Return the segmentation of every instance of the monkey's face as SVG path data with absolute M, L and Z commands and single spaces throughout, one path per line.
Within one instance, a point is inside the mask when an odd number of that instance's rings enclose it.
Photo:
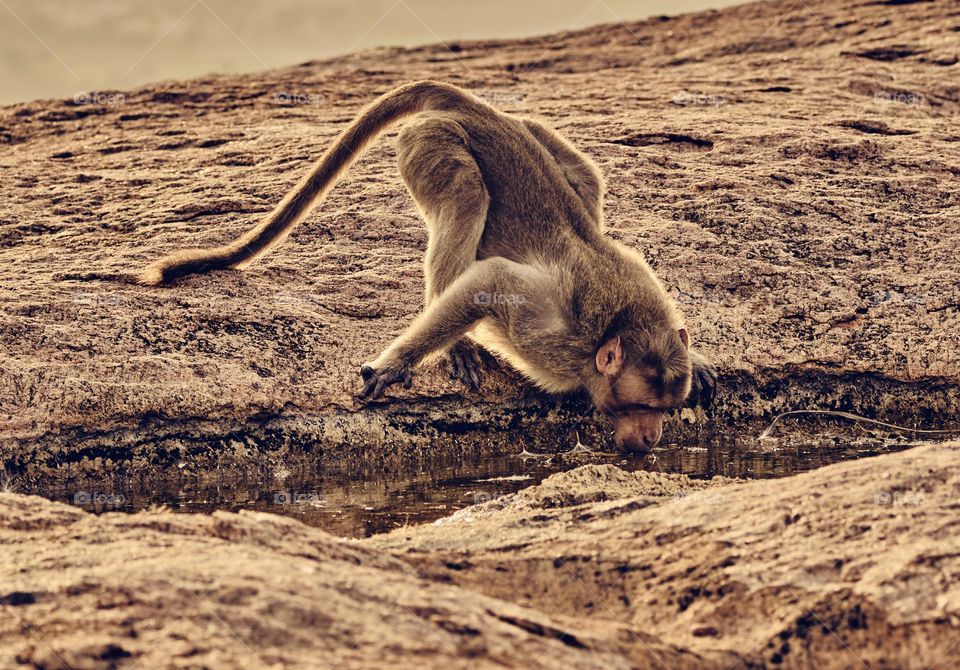
M 690 363 L 686 356 L 686 341 L 682 349 L 683 361 L 673 361 L 673 373 L 665 374 L 663 365 L 651 365 L 642 361 L 633 365 L 625 363 L 625 356 L 619 336 L 602 345 L 597 353 L 596 367 L 603 380 L 594 391 L 594 400 L 598 408 L 612 417 L 614 422 L 614 438 L 617 448 L 622 451 L 641 452 L 649 450 L 659 442 L 662 434 L 662 423 L 666 412 L 675 407 L 682 405 L 690 389 Z
M 662 423 L 665 412 L 663 410 L 652 409 L 648 410 L 635 410 L 614 414 L 614 438 L 617 449 L 623 452 L 646 452 L 658 443 L 662 434 Z
M 656 384 L 648 371 L 638 367 L 629 366 L 620 371 L 615 377 L 606 379 L 608 388 L 600 408 L 612 417 L 614 422 L 614 440 L 619 451 L 638 452 L 648 451 L 658 443 L 662 434 L 662 423 L 666 412 L 670 407 L 669 399 L 657 393 Z

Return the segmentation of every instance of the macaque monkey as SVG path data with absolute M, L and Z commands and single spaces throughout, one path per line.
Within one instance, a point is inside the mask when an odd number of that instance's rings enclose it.
M 707 360 L 690 348 L 690 337 L 676 306 L 644 259 L 636 252 L 605 235 L 602 208 L 603 182 L 597 166 L 551 129 L 536 121 L 505 114 L 456 86 L 424 80 L 396 88 L 372 103 L 340 136 L 303 179 L 261 223 L 230 244 L 214 249 L 179 251 L 152 264 L 138 277 L 144 285 L 161 285 L 184 275 L 226 268 L 245 268 L 285 238 L 327 193 L 368 144 L 388 127 L 410 116 L 398 137 L 399 170 L 428 227 L 425 310 L 376 358 L 362 366 L 360 399 L 377 399 L 394 383 L 410 388 L 415 367 L 431 354 L 446 352 L 453 376 L 476 390 L 484 367 L 495 358 L 506 361 L 547 392 L 564 392 L 585 387 L 598 409 L 614 417 L 614 440 L 620 450 L 648 450 L 659 441 L 665 412 L 685 405 L 710 404 L 717 379 Z

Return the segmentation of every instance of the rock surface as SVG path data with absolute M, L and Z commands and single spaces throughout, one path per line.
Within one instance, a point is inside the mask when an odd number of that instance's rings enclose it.
M 587 466 L 555 476 L 536 487 L 465 510 L 429 526 L 407 528 L 363 541 L 341 540 L 293 520 L 262 513 L 190 515 L 161 511 L 95 516 L 68 506 L 18 494 L 0 494 L 0 665 L 13 668 L 324 667 L 755 668 L 951 668 L 960 665 L 960 442 L 830 466 L 782 480 L 744 483 L 694 482 L 680 475 L 626 473 L 611 466 Z
M 589 466 L 553 476 L 540 486 L 459 512 L 432 525 L 400 530 L 367 541 L 401 556 L 432 579 L 574 619 L 619 621 L 676 646 L 701 654 L 728 651 L 747 656 L 747 661 L 790 667 L 949 668 L 960 664 L 960 524 L 956 513 L 960 491 L 960 443 L 922 446 L 902 453 L 831 466 L 782 480 L 710 486 L 656 473 L 624 473 L 611 466 Z M 603 499 L 610 490 L 609 500 L 582 505 L 580 501 Z M 618 497 L 629 481 L 630 497 Z
M 163 251 L 230 240 L 268 211 L 360 107 L 397 83 L 428 76 L 464 85 L 507 111 L 544 116 L 599 162 L 610 183 L 605 205 L 611 234 L 643 250 L 684 307 L 696 339 L 719 363 L 724 389 L 713 420 L 721 426 L 812 403 L 906 421 L 946 426 L 960 413 L 960 229 L 957 32 L 960 15 L 952 2 L 769 2 L 518 41 L 387 49 L 260 74 L 164 83 L 127 92 L 99 92 L 88 101 L 39 101 L 0 108 L 0 447 L 2 466 L 25 484 L 59 476 L 224 471 L 277 465 L 385 463 L 449 452 L 552 444 L 574 427 L 597 439 L 583 399 L 545 399 L 507 372 L 492 376 L 481 393 L 465 395 L 436 372 L 424 372 L 411 393 L 361 410 L 352 401 L 357 366 L 383 348 L 421 308 L 424 230 L 397 176 L 391 142 L 382 140 L 284 246 L 251 271 L 191 278 L 168 290 L 128 284 L 128 277 Z M 292 520 L 261 513 L 94 515 L 40 498 L 0 492 L 0 666 L 37 668 L 268 667 L 888 668 L 960 666 L 960 442 L 822 468 L 784 480 L 741 483 L 586 466 L 442 520 L 362 541 L 342 540 Z M 702 429 L 702 414 L 691 424 L 673 422 L 674 437 Z
M 0 493 L 0 542 L 5 546 L 0 593 L 0 662 L 4 668 L 22 667 L 90 669 L 128 667 L 164 668 L 413 667 L 518 667 L 535 658 L 544 667 L 627 668 L 627 660 L 611 641 L 592 635 L 575 635 L 540 613 L 448 586 L 427 584 L 404 562 L 282 517 L 264 514 L 175 515 L 166 512 L 96 516 L 34 497 Z M 686 655 L 653 642 L 661 654 L 681 660 Z
M 166 251 L 231 241 L 272 207 L 364 104 L 399 83 L 428 76 L 465 86 L 506 111 L 543 116 L 597 161 L 607 177 L 606 214 L 611 234 L 643 251 L 683 306 L 695 341 L 718 362 L 724 387 L 714 420 L 719 425 L 813 404 L 937 426 L 960 412 L 960 267 L 957 263 L 960 211 L 956 7 L 948 2 L 782 1 L 528 39 L 380 50 L 263 73 L 163 83 L 125 92 L 98 92 L 87 100 L 37 101 L 0 108 L 0 183 L 5 203 L 0 219 L 0 458 L 27 481 L 60 468 L 140 472 L 176 464 L 205 469 L 237 467 L 321 445 L 325 464 L 354 457 L 378 461 L 417 454 L 429 440 L 433 449 L 503 449 L 520 429 L 528 440 L 556 444 L 559 437 L 595 424 L 582 401 L 544 399 L 507 372 L 492 376 L 480 394 L 465 393 L 436 372 L 421 373 L 414 390 L 366 410 L 355 406 L 356 370 L 388 344 L 421 308 L 424 228 L 397 174 L 391 140 L 384 137 L 282 247 L 250 271 L 189 278 L 173 288 L 142 288 L 124 280 Z M 703 425 L 673 422 L 670 436 L 685 436 Z

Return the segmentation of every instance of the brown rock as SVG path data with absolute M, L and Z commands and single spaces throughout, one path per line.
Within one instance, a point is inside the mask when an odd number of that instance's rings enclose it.
M 96 516 L 36 497 L 0 493 L 0 611 L 0 665 L 43 668 L 180 667 L 448 667 L 715 668 L 780 666 L 789 668 L 910 667 L 950 668 L 960 665 L 960 535 L 956 512 L 960 478 L 960 442 L 831 466 L 782 480 L 719 485 L 699 484 L 677 475 L 620 472 L 616 468 L 588 466 L 552 477 L 541 485 L 461 512 L 428 526 L 407 528 L 363 541 L 341 540 L 290 519 L 262 513 L 195 515 L 160 511 Z
M 618 499 L 579 504 L 602 494 L 614 468 L 588 467 L 556 475 L 537 487 L 465 510 L 431 525 L 400 530 L 364 541 L 402 557 L 436 581 L 462 587 L 576 621 L 621 621 L 662 641 L 700 655 L 725 651 L 744 656 L 744 665 L 763 663 L 801 668 L 892 667 L 956 667 L 960 662 L 960 529 L 956 513 L 960 488 L 960 443 L 922 446 L 902 453 L 835 465 L 785 479 L 692 488 L 684 477 L 654 473 L 619 474 L 620 479 L 661 480 Z M 557 506 L 552 490 L 569 490 L 569 503 Z
M 613 621 L 595 629 L 573 627 L 532 610 L 452 587 L 428 582 L 406 563 L 379 550 L 337 538 L 287 518 L 258 513 L 191 515 L 156 512 L 94 516 L 36 497 L 0 493 L 0 612 L 0 667 L 106 669 L 122 667 L 169 668 L 200 667 L 237 668 L 336 667 L 464 668 L 523 667 L 535 662 L 545 668 L 627 668 L 667 662 L 677 667 L 699 667 L 699 656 L 669 647 L 639 633 L 644 648 L 631 648 L 629 632 Z
M 949 3 L 790 3 L 785 0 L 509 42 L 463 42 L 455 55 L 442 46 L 380 50 L 266 73 L 166 83 L 80 100 L 29 102 L 0 109 L 6 140 L 0 162 L 5 207 L 0 226 L 0 459 L 27 479 L 64 471 L 150 473 L 161 467 L 248 469 L 303 456 L 303 444 L 320 444 L 327 468 L 423 457 L 419 447 L 430 437 L 432 453 L 509 449 L 516 435 L 469 429 L 516 426 L 528 441 L 552 447 L 590 412 L 581 400 L 548 401 L 508 374 L 491 376 L 481 394 L 465 394 L 435 371 L 419 374 L 414 391 L 363 411 L 352 402 L 358 366 L 378 353 L 420 309 L 425 230 L 399 180 L 389 139 L 380 140 L 312 217 L 277 251 L 252 270 L 189 278 L 174 288 L 148 290 L 123 280 L 165 251 L 232 240 L 267 212 L 361 107 L 378 94 L 409 79 L 436 77 L 468 87 L 508 111 L 543 115 L 600 163 L 609 183 L 606 205 L 610 234 L 643 250 L 681 303 L 697 342 L 718 361 L 724 385 L 715 420 L 742 422 L 791 407 L 818 405 L 935 424 L 960 413 L 960 271 L 956 262 L 960 148 L 954 123 L 960 102 L 948 68 L 923 55 L 955 51 Z M 673 422 L 667 437 L 687 437 L 704 426 Z

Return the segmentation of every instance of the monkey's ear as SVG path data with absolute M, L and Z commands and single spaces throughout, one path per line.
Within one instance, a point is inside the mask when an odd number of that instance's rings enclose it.
M 686 328 L 680 328 L 678 332 L 680 338 L 685 348 L 689 350 L 690 344 L 690 340 L 688 332 Z
M 596 354 L 596 366 L 598 371 L 605 376 L 612 376 L 617 374 L 623 365 L 624 355 L 620 337 L 616 336 L 602 344 Z

